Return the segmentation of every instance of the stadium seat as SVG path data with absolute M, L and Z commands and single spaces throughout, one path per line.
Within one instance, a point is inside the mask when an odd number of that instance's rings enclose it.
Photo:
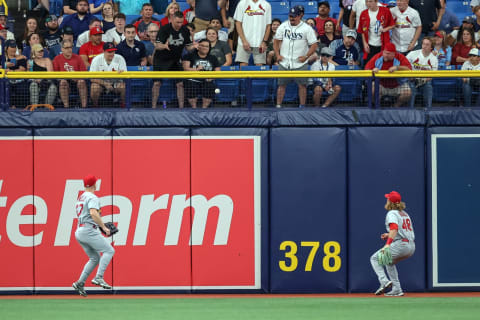
M 230 102 L 237 99 L 240 93 L 240 88 L 242 80 L 240 79 L 216 79 L 216 88 L 220 89 L 220 93 L 216 94 L 215 99 L 218 102 Z M 239 66 L 222 66 L 220 71 L 239 71 Z
M 316 1 L 294 1 L 290 2 L 290 7 L 292 7 L 296 5 L 300 5 L 304 6 L 305 12 L 305 14 L 318 14 L 318 6 Z M 338 7 L 338 2 L 337 5 Z
M 458 94 L 461 90 L 461 79 L 457 78 L 432 78 L 433 94 L 433 102 L 452 102 L 453 105 L 456 105 L 456 101 L 458 97 Z M 453 65 L 451 65 L 446 67 L 439 70 L 455 70 L 457 66 Z
M 271 102 L 271 97 L 272 79 L 258 78 L 251 80 L 252 84 L 252 88 L 255 88 L 251 92 L 252 98 L 252 102 Z M 242 66 L 241 69 L 243 71 L 266 71 L 270 70 L 268 66 Z
M 185 10 L 190 8 L 190 6 L 187 2 L 183 1 L 177 1 L 177 3 L 178 3 L 180 7 L 180 11 L 182 12 L 185 11 Z
M 126 15 L 126 25 L 129 24 L 133 24 L 137 19 L 141 17 L 141 15 Z
M 471 16 L 475 17 L 472 12 L 469 2 L 452 1 L 448 1 L 447 8 L 449 11 L 456 15 L 460 22 L 467 16 Z
M 152 85 L 151 79 L 131 79 L 130 86 L 130 101 L 133 103 L 142 103 L 146 102 L 148 96 L 150 95 L 151 91 L 150 89 Z M 151 67 L 135 66 L 127 66 L 127 71 L 151 71 Z
M 360 101 L 362 97 L 362 79 L 358 78 L 334 78 L 334 84 L 341 86 L 341 90 L 340 94 L 337 98 L 337 101 L 344 102 L 351 102 Z M 355 65 L 340 65 L 335 67 L 337 71 L 338 70 L 359 70 L 359 67 Z
M 282 14 L 272 13 L 272 18 L 276 18 L 280 20 L 283 24 L 283 22 L 288 20 L 288 14 Z
M 289 2 L 281 1 L 283 2 L 274 2 L 270 3 L 271 5 L 272 12 L 273 16 L 282 15 L 288 15 L 290 7 L 290 6 Z

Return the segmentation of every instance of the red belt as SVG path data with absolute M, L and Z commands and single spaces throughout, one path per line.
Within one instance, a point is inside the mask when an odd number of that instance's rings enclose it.
M 87 225 L 88 224 L 79 224 L 79 227 L 83 227 Z M 95 229 L 97 229 L 97 226 L 95 225 L 89 224 Z
M 400 241 L 405 242 L 410 242 L 408 239 L 404 238 Z

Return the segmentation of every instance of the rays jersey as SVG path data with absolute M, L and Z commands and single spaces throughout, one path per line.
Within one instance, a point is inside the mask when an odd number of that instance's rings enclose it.
M 76 211 L 78 219 L 78 223 L 81 224 L 89 223 L 90 224 L 97 225 L 93 220 L 90 214 L 90 209 L 95 209 L 100 210 L 100 205 L 98 197 L 94 194 L 90 192 L 85 192 L 77 198 L 76 207 Z
M 405 211 L 391 210 L 386 214 L 385 224 L 388 233 L 390 231 L 389 224 L 393 223 L 397 224 L 398 228 L 398 232 L 394 240 L 394 241 L 403 239 L 407 239 L 414 242 L 415 238 L 412 221 L 409 216 Z
M 302 63 L 297 59 L 301 56 L 305 56 L 309 50 L 309 46 L 313 45 L 317 40 L 314 30 L 311 26 L 302 21 L 296 26 L 291 26 L 289 19 L 280 25 L 276 31 L 274 39 L 282 41 L 280 48 L 280 54 L 284 59 L 280 63 L 285 69 L 298 69 L 308 62 L 308 59 Z

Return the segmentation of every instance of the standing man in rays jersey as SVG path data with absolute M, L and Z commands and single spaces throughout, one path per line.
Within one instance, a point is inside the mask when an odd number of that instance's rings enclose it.
M 279 70 L 308 70 L 308 58 L 317 50 L 317 39 L 313 28 L 301 20 L 304 14 L 304 8 L 300 5 L 296 5 L 289 10 L 289 19 L 281 24 L 276 31 L 273 45 L 276 57 L 279 64 Z M 280 109 L 285 93 L 286 85 L 293 80 L 298 84 L 300 108 L 304 107 L 306 102 L 307 92 L 306 85 L 309 78 L 297 78 L 293 79 L 285 78 L 279 78 L 278 83 L 276 107 Z
M 262 65 L 266 64 L 266 54 L 270 31 L 271 19 L 271 5 L 265 0 L 242 0 L 237 6 L 234 17 L 236 29 L 239 35 L 235 61 L 240 63 L 241 67 L 248 65 L 250 55 L 253 54 L 253 60 L 256 65 Z

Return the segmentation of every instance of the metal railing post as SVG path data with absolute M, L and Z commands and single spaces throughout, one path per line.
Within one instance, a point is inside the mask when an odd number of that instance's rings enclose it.
M 372 107 L 372 84 L 373 78 L 367 78 L 366 80 L 367 100 L 367 106 L 370 110 Z
M 246 81 L 246 85 L 245 90 L 247 108 L 250 110 L 251 110 L 252 106 L 252 79 L 250 78 L 246 78 L 245 81 Z
M 379 78 L 375 77 L 374 80 L 375 80 L 374 89 L 374 94 L 375 104 L 374 108 L 377 109 L 380 107 L 380 102 L 379 85 Z
M 131 106 L 131 96 L 130 92 L 131 86 L 131 79 L 129 78 L 126 79 L 125 88 L 125 105 L 127 110 L 130 110 Z

